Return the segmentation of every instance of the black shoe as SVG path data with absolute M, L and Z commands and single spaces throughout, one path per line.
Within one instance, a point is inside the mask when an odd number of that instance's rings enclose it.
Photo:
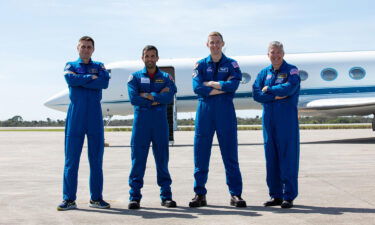
M 68 200 L 64 200 L 62 203 L 57 206 L 57 210 L 60 211 L 64 211 L 73 209 L 77 208 L 77 206 L 75 202 L 75 201 Z
M 94 208 L 106 209 L 110 208 L 110 204 L 105 201 L 101 199 L 97 201 L 94 201 L 90 199 L 89 207 Z
M 293 201 L 289 200 L 284 200 L 281 205 L 281 208 L 292 208 L 293 206 Z
M 279 198 L 271 198 L 271 199 L 263 204 L 265 207 L 271 206 L 275 206 L 280 205 L 283 203 L 283 200 Z
M 169 208 L 173 208 L 177 207 L 177 206 L 176 202 L 171 199 L 166 199 L 168 200 L 164 200 L 161 202 L 161 206 L 163 206 Z
M 246 203 L 247 202 L 240 197 L 242 196 L 231 196 L 230 204 L 231 206 L 240 207 L 247 207 Z
M 198 207 L 205 206 L 207 205 L 206 196 L 204 195 L 195 195 L 195 196 L 189 204 L 189 207 L 193 208 Z
M 140 207 L 140 201 L 133 200 L 131 201 L 130 201 L 128 205 L 128 209 L 139 209 Z

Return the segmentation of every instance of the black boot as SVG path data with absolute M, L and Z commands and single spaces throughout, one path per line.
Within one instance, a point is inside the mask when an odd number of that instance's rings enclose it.
M 242 196 L 231 196 L 230 204 L 231 206 L 240 207 L 247 207 L 246 203 L 247 202 L 240 197 Z
M 139 209 L 140 207 L 140 201 L 133 200 L 131 201 L 130 201 L 128 205 L 128 209 Z
M 281 205 L 281 208 L 292 208 L 293 206 L 293 201 L 291 200 L 284 200 Z
M 161 206 L 167 207 L 168 208 L 172 208 L 177 207 L 177 206 L 176 202 L 171 199 L 166 199 L 168 200 L 164 200 L 161 202 Z
M 206 206 L 207 204 L 206 198 L 205 195 L 195 195 L 195 196 L 189 204 L 189 207 L 193 208 L 197 207 Z
M 281 205 L 283 201 L 282 199 L 278 198 L 271 198 L 270 200 L 265 202 L 263 205 L 266 207 L 270 206 L 274 206 Z

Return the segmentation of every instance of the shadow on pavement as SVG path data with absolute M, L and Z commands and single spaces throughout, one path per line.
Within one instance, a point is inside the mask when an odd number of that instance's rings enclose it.
M 300 143 L 303 144 L 342 144 L 340 143 L 347 144 L 374 144 L 375 142 L 375 137 L 370 137 L 366 138 L 362 138 L 344 139 L 330 140 L 320 141 L 302 142 Z
M 119 214 L 128 215 L 139 216 L 146 219 L 174 218 L 178 218 L 191 219 L 198 218 L 198 215 L 215 215 L 226 216 L 224 215 L 233 216 L 262 216 L 256 212 L 254 212 L 249 208 L 237 208 L 221 206 L 210 206 L 205 207 L 197 208 L 181 207 L 173 208 L 160 208 L 142 207 L 138 210 L 131 210 L 124 208 L 113 208 L 101 210 L 93 209 L 77 209 L 85 212 L 90 212 L 110 214 Z
M 162 208 L 142 207 L 138 210 L 129 210 L 125 208 L 114 208 L 101 210 L 99 209 L 77 209 L 81 211 L 108 214 L 119 214 L 137 216 L 147 219 L 173 218 L 192 219 L 197 218 L 201 215 L 232 216 L 248 216 L 252 217 L 257 216 L 262 216 L 261 212 L 283 213 L 292 214 L 313 214 L 336 215 L 341 215 L 347 213 L 366 213 L 371 214 L 375 213 L 375 209 L 367 208 L 356 208 L 334 207 L 324 207 L 300 205 L 296 205 L 291 209 L 283 209 L 279 207 L 248 206 L 247 208 L 236 208 L 228 206 L 218 206 L 208 205 L 207 207 L 193 208 L 186 207 L 168 208 Z
M 294 205 L 294 207 L 290 209 L 283 209 L 279 207 L 274 207 L 252 206 L 247 207 L 254 211 L 270 211 L 274 213 L 291 213 L 312 214 L 316 214 L 335 215 L 341 215 L 345 213 L 367 213 L 371 214 L 375 213 L 375 208 L 371 209 L 372 208 L 355 208 L 333 207 L 322 207 L 314 206 L 298 205 Z

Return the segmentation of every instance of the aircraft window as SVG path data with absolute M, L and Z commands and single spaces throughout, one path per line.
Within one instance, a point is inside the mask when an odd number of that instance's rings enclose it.
M 307 72 L 303 70 L 299 70 L 299 75 L 301 79 L 301 81 L 304 81 L 308 79 L 308 73 Z
M 331 68 L 326 68 L 322 70 L 321 75 L 322 79 L 324 79 L 326 81 L 332 81 L 336 79 L 338 75 L 337 71 L 335 69 Z
M 249 82 L 250 82 L 251 78 L 250 74 L 246 73 L 242 73 L 242 77 L 241 84 L 245 84 Z
M 349 74 L 350 77 L 355 80 L 359 80 L 364 78 L 366 74 L 365 70 L 363 68 L 359 67 L 354 67 L 350 69 Z

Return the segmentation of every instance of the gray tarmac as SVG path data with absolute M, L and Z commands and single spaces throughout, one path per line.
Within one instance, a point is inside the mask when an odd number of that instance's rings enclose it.
M 301 130 L 301 152 L 299 182 L 299 195 L 295 201 L 295 207 L 291 209 L 282 209 L 278 207 L 263 207 L 261 203 L 269 198 L 265 180 L 265 163 L 263 149 L 262 131 L 239 131 L 239 152 L 240 164 L 243 180 L 243 197 L 247 202 L 248 208 L 236 208 L 229 206 L 229 195 L 226 183 L 224 170 L 219 148 L 215 139 L 211 157 L 209 177 L 207 185 L 208 192 L 207 196 L 208 206 L 196 209 L 189 208 L 188 203 L 193 196 L 193 144 L 194 132 L 175 132 L 175 145 L 170 148 L 170 171 L 173 181 L 172 188 L 174 197 L 179 207 L 172 209 L 168 209 L 160 206 L 159 189 L 156 183 L 156 173 L 154 159 L 150 150 L 146 171 L 141 210 L 127 210 L 129 186 L 127 180 L 130 168 L 130 132 L 106 132 L 106 140 L 111 145 L 105 149 L 104 164 L 104 198 L 113 205 L 111 209 L 104 210 L 88 208 L 89 195 L 88 184 L 89 171 L 86 144 L 83 150 L 81 160 L 77 198 L 78 209 L 64 212 L 57 211 L 56 206 L 62 201 L 62 178 L 64 159 L 64 132 L 0 132 L 0 224 L 167 224 L 213 224 L 217 225 L 224 224 L 337 224 L 364 225 L 375 224 L 375 133 L 368 129 L 351 130 Z

